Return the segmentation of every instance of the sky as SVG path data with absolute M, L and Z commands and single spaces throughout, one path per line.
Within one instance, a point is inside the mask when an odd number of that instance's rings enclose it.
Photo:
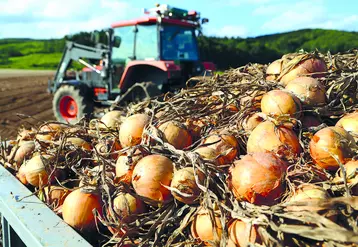
M 165 1 L 153 0 L 0 0 L 0 38 L 39 38 L 43 39 L 54 38 L 60 38 L 67 34 L 71 34 L 81 31 L 87 31 L 98 30 L 109 27 L 113 22 L 135 18 L 143 15 L 143 8 L 153 8 L 157 2 L 177 7 L 200 12 L 202 17 L 208 17 L 210 22 L 203 26 L 203 33 L 210 36 L 231 37 L 254 37 L 262 35 L 291 31 L 306 28 L 314 28 L 335 29 L 349 31 L 358 31 L 358 0 L 245 0 L 171 0 Z

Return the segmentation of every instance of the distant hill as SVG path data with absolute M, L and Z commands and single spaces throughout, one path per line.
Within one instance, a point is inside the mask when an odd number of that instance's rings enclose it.
M 354 48 L 358 48 L 358 32 L 349 32 L 333 30 L 313 29 L 305 29 L 296 31 L 244 39 L 240 38 L 230 38 L 204 37 L 199 38 L 200 53 L 203 60 L 212 61 L 217 65 L 218 69 L 223 70 L 232 67 L 237 67 L 251 62 L 264 63 L 269 63 L 287 53 L 296 51 L 303 49 L 307 51 L 311 51 L 317 49 L 322 52 L 330 51 L 334 53 L 345 51 Z M 0 68 L 37 69 L 55 69 L 61 57 L 65 40 L 68 39 L 88 45 L 90 44 L 90 34 L 85 32 L 81 32 L 71 36 L 67 36 L 62 39 L 43 40 L 23 39 L 0 39 Z

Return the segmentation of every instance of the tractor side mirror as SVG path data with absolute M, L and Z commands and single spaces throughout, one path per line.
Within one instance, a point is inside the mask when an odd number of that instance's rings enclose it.
M 208 23 L 209 21 L 209 19 L 207 18 L 202 18 L 201 23 L 202 24 Z
M 119 48 L 121 43 L 121 37 L 117 36 L 114 36 L 113 45 L 114 47 Z

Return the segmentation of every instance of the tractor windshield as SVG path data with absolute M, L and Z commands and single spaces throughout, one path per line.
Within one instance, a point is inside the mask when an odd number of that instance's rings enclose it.
M 195 34 L 195 29 L 188 27 L 177 26 L 167 25 L 163 25 L 160 31 L 161 39 L 161 56 L 163 60 L 171 60 L 194 61 L 198 61 L 198 48 L 196 39 Z

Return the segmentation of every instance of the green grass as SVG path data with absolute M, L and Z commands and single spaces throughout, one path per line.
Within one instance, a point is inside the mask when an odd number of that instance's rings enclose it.
M 19 57 L 13 57 L 9 58 L 9 60 L 7 64 L 0 64 L 0 68 L 24 69 L 42 69 L 40 70 L 48 69 L 52 69 L 50 70 L 56 69 L 61 58 L 62 54 L 63 53 L 55 53 L 51 54 L 30 54 L 25 56 Z

